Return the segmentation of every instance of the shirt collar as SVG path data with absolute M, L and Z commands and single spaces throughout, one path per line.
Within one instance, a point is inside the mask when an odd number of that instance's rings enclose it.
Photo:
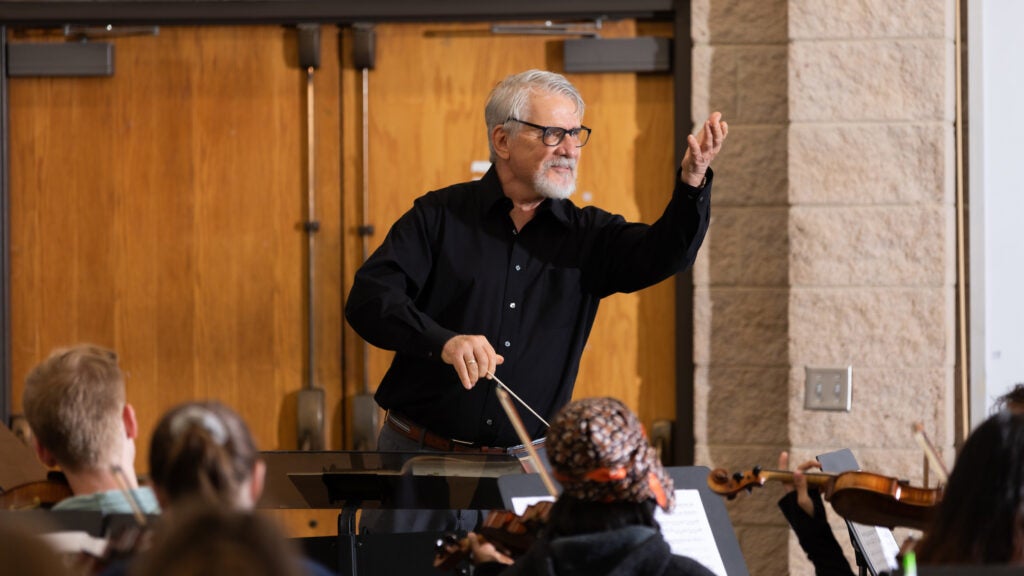
M 486 214 L 499 209 L 506 213 L 511 210 L 512 206 L 511 200 L 505 196 L 494 166 L 492 165 L 480 180 L 483 188 L 484 201 L 480 204 Z M 545 199 L 538 208 L 538 214 L 550 213 L 554 220 L 565 226 L 569 226 L 569 207 L 573 204 L 568 200 L 561 200 Z

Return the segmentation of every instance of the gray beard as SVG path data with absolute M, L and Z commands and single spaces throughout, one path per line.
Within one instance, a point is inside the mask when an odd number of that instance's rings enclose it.
M 557 184 L 545 178 L 545 172 L 550 167 L 544 166 L 534 175 L 534 187 L 539 194 L 547 198 L 558 200 L 567 199 L 575 192 L 576 185 L 575 178 L 566 184 L 562 185 Z

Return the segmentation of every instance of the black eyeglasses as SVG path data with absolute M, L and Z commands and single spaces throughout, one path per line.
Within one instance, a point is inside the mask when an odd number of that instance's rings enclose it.
M 583 147 L 588 141 L 591 133 L 591 129 L 582 125 L 578 128 L 568 129 L 550 126 L 544 126 L 520 120 L 511 116 L 507 121 L 512 121 L 541 130 L 543 132 L 542 137 L 543 144 L 550 146 L 558 146 L 563 140 L 566 135 L 569 135 L 577 141 L 576 147 Z

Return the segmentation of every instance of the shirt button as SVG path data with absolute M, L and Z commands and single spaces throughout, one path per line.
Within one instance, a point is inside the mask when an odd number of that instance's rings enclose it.
M 507 339 L 504 343 L 504 347 L 509 348 L 511 345 L 510 341 L 507 341 Z
M 493 425 L 493 420 L 491 419 L 487 419 L 486 422 L 487 425 L 489 426 Z
M 516 308 L 516 304 L 517 303 L 513 302 L 508 306 L 512 309 L 514 309 Z
M 515 269 L 516 271 L 520 271 L 521 270 L 521 266 L 519 265 L 515 265 Z

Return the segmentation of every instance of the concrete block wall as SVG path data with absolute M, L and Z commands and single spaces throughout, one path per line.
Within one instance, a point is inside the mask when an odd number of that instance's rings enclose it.
M 790 450 L 792 463 L 840 448 L 851 448 L 864 469 L 922 483 L 923 458 L 910 433 L 912 422 L 922 422 L 934 443 L 948 448 L 953 441 L 955 291 L 954 0 L 693 0 L 691 4 L 694 45 L 694 119 L 720 109 L 731 126 L 727 147 L 717 161 L 711 232 L 694 269 L 697 464 L 734 470 L 776 466 L 779 451 Z M 730 514 L 752 575 L 814 574 L 776 506 L 782 487 L 769 486 L 729 503 Z M 853 405 L 850 413 L 804 410 L 804 383 L 806 366 L 853 367 Z M 848 547 L 849 539 L 839 517 L 832 517 L 838 540 Z

